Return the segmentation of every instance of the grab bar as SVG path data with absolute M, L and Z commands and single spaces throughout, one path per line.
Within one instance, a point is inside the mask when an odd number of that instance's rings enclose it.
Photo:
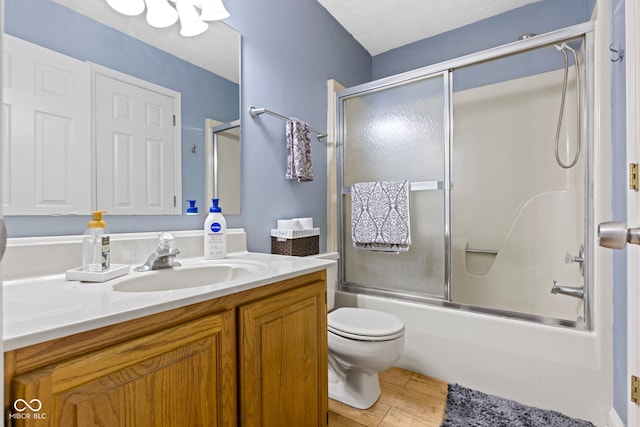
M 500 252 L 495 250 L 474 249 L 466 249 L 465 252 L 470 253 L 485 254 L 492 255 L 496 255 Z

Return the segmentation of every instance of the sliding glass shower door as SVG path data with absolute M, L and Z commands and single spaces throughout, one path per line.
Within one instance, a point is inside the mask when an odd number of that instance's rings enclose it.
M 578 26 L 555 32 L 343 90 L 337 97 L 338 183 L 342 290 L 398 298 L 589 330 L 591 323 L 589 296 L 593 288 L 593 176 L 592 91 L 593 39 Z M 351 186 L 364 181 L 410 181 L 410 231 L 412 243 L 407 252 L 389 253 L 353 248 Z
M 342 136 L 339 151 L 342 173 L 339 177 L 339 190 L 342 216 L 341 221 L 342 287 L 354 290 L 415 299 L 428 298 L 448 298 L 448 272 L 448 217 L 449 135 L 448 72 L 433 75 L 375 88 L 343 97 L 338 106 L 338 114 Z M 377 181 L 406 181 L 410 182 L 411 247 L 408 252 L 388 253 L 354 248 L 351 238 L 351 187 L 354 183 Z

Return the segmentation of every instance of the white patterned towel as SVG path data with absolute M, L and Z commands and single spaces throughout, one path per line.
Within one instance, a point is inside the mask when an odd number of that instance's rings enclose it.
M 286 179 L 296 179 L 299 181 L 313 181 L 313 171 L 311 159 L 311 149 L 310 128 L 308 124 L 296 118 L 290 118 L 286 123 L 287 158 Z
M 351 216 L 352 226 L 352 239 L 355 248 L 391 252 L 408 251 L 411 243 L 410 231 L 409 198 L 409 191 L 410 183 L 406 181 L 383 181 L 375 182 L 354 183 L 351 188 L 352 210 Z

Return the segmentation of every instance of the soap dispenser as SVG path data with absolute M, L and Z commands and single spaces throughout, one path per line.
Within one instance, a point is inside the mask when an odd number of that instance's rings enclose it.
M 204 259 L 220 259 L 226 257 L 226 220 L 222 214 L 222 210 L 219 206 L 219 199 L 215 198 L 212 201 L 212 205 L 209 214 L 206 219 L 204 225 Z
M 198 207 L 195 206 L 196 202 L 196 200 L 187 200 L 188 204 L 189 202 L 189 206 L 186 210 L 186 215 L 198 215 Z
M 82 270 L 88 272 L 101 272 L 109 270 L 110 265 L 110 240 L 108 235 L 105 235 L 106 224 L 101 215 L 107 211 L 93 211 L 92 220 L 89 221 L 87 230 L 84 233 L 82 243 Z

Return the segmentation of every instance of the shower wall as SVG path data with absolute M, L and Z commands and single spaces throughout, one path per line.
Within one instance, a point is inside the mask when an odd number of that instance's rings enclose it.
M 564 70 L 554 71 L 454 92 L 453 119 L 451 216 L 452 252 L 452 302 L 574 321 L 583 315 L 583 300 L 549 292 L 555 281 L 564 286 L 583 286 L 579 263 L 565 263 L 565 254 L 578 255 L 580 245 L 584 243 L 584 157 L 572 169 L 562 169 L 555 161 L 555 139 Z M 559 144 L 561 157 L 568 164 L 575 154 L 577 137 L 575 70 L 571 66 Z

